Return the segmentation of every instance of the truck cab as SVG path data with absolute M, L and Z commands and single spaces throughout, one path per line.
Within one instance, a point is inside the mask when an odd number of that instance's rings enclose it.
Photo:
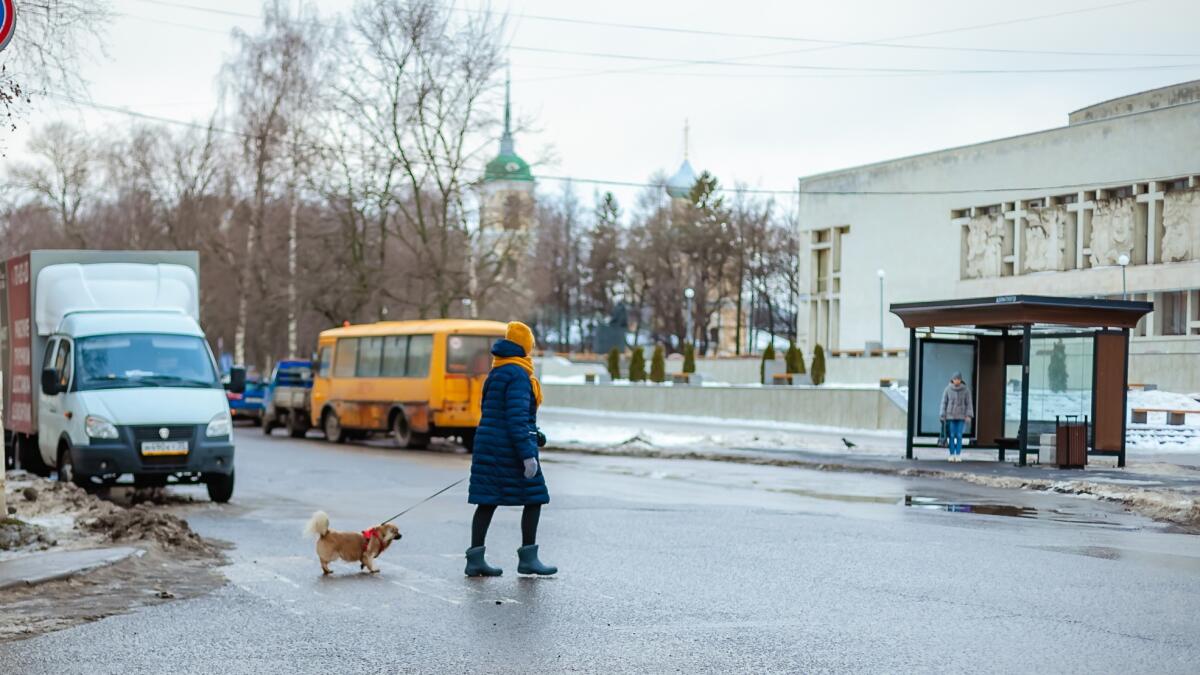
M 204 481 L 215 501 L 227 501 L 226 492 L 232 492 L 233 466 L 232 422 L 211 352 L 195 321 L 180 313 L 115 313 L 83 313 L 67 316 L 49 340 L 42 365 L 39 398 L 38 443 L 43 463 L 58 470 L 59 478 L 85 487 L 114 482 L 123 475 L 131 475 L 135 485 L 165 485 L 169 479 L 187 482 Z

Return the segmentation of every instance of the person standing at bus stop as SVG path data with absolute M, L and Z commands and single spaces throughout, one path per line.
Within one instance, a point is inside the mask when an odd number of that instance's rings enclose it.
M 944 390 L 940 405 L 940 420 L 946 424 L 948 437 L 949 461 L 954 462 L 961 462 L 961 454 L 965 427 L 970 421 L 974 413 L 971 392 L 964 382 L 960 372 L 956 372 L 952 375 L 950 383 Z
M 509 322 L 504 338 L 496 341 L 492 349 L 493 364 L 483 388 L 481 417 L 474 439 L 468 502 L 476 505 L 472 526 L 472 545 L 466 552 L 465 575 L 470 576 L 500 576 L 503 570 L 489 565 L 485 559 L 485 538 L 497 506 L 524 506 L 521 522 L 522 545 L 518 550 L 520 574 L 554 575 L 558 568 L 544 564 L 539 560 L 536 536 L 542 506 L 550 501 L 537 450 L 546 442 L 536 426 L 536 412 L 542 401 L 542 389 L 534 373 L 532 358 L 534 339 L 531 329 L 522 322 Z

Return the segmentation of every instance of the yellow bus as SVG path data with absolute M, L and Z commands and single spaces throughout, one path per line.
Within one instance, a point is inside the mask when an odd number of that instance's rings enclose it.
M 492 321 L 447 319 L 437 320 L 382 322 L 342 327 L 324 331 L 319 335 L 316 368 L 311 396 L 311 423 L 323 430 L 327 439 L 333 442 L 364 437 L 373 432 L 391 432 L 401 447 L 425 448 L 431 437 L 459 437 L 469 450 L 479 421 L 482 387 L 491 365 L 490 350 L 495 340 L 504 336 L 506 324 Z

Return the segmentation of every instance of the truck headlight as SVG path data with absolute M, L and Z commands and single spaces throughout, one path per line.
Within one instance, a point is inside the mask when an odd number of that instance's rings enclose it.
M 115 439 L 119 438 L 118 430 L 112 423 L 101 417 L 89 415 L 85 419 L 85 431 L 87 436 L 91 438 L 102 439 Z
M 207 425 L 206 432 L 206 437 L 213 437 L 230 436 L 232 428 L 232 420 L 228 412 L 222 412 L 213 417 Z

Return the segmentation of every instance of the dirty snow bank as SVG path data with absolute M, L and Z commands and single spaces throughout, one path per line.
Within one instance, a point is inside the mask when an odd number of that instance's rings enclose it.
M 975 484 L 991 487 L 1025 489 L 1091 497 L 1121 504 L 1129 510 L 1156 520 L 1175 524 L 1194 530 L 1200 530 L 1200 501 L 1197 497 L 1172 490 L 1151 489 L 1083 480 L 1058 481 L 1043 479 L 1006 477 L 954 472 L 939 472 L 945 477 L 956 478 Z
M 83 548 L 115 543 L 135 543 L 156 544 L 167 550 L 193 555 L 220 557 L 218 550 L 191 530 L 186 521 L 151 504 L 139 503 L 128 508 L 92 495 L 76 485 L 43 479 L 23 472 L 10 472 L 6 481 L 6 501 L 15 512 L 9 515 L 10 522 L 20 522 L 22 526 L 7 525 L 5 529 L 20 527 L 38 532 L 38 539 L 0 551 L 0 560 L 51 548 Z

